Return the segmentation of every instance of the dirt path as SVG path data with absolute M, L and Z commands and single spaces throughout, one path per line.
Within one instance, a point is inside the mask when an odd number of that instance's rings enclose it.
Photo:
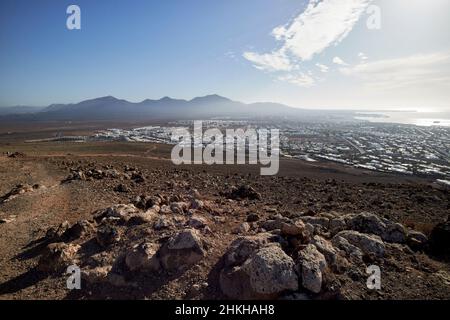
M 4 299 L 14 299 L 18 294 L 22 297 L 36 298 L 33 286 L 39 279 L 32 272 L 36 262 L 35 257 L 39 248 L 33 247 L 33 241 L 44 234 L 46 226 L 50 226 L 59 221 L 64 221 L 70 199 L 70 189 L 60 184 L 61 176 L 48 169 L 44 164 L 36 162 L 5 160 L 0 161 L 2 168 L 9 167 L 9 173 L 2 176 L 2 185 L 16 185 L 19 181 L 30 184 L 38 184 L 43 187 L 31 192 L 23 194 L 0 206 L 2 215 L 8 217 L 15 217 L 13 221 L 0 225 L 0 250 L 1 254 L 0 261 L 0 297 Z
M 0 205 L 0 219 L 11 218 L 12 222 L 0 224 L 0 299 L 62 299 L 66 297 L 65 282 L 60 279 L 45 277 L 34 269 L 38 261 L 38 256 L 43 246 L 38 240 L 43 237 L 48 229 L 65 221 L 72 223 L 82 219 L 90 218 L 91 212 L 101 207 L 107 206 L 112 200 L 97 190 L 84 187 L 76 183 L 62 184 L 61 181 L 67 176 L 67 172 L 56 167 L 45 156 L 21 159 L 10 159 L 0 156 L 0 196 L 7 193 L 18 184 L 41 185 L 38 189 L 22 194 Z

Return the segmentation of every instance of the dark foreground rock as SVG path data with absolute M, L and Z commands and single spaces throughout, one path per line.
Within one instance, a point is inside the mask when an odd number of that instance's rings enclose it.
M 443 222 L 435 226 L 431 233 L 430 240 L 430 244 L 431 250 L 434 254 L 441 255 L 450 255 L 450 215 L 445 223 Z
M 295 263 L 279 246 L 273 243 L 267 243 L 265 239 L 261 238 L 242 238 L 237 240 L 231 246 L 225 257 L 225 266 L 220 275 L 220 286 L 225 295 L 233 299 L 271 299 L 276 298 L 286 291 L 294 291 L 298 289 L 298 279 L 295 269 Z
M 44 250 L 39 260 L 37 268 L 41 271 L 46 272 L 60 272 L 64 270 L 71 265 L 77 262 L 76 255 L 81 246 L 77 245 L 62 243 L 52 243 L 47 246 Z
M 162 267 L 168 270 L 178 270 L 187 268 L 195 264 L 207 255 L 206 254 L 205 245 L 201 238 L 200 234 L 194 229 L 186 229 L 170 239 L 162 246 L 158 254 Z
M 254 188 L 248 185 L 242 185 L 238 187 L 234 187 L 229 191 L 224 193 L 228 198 L 232 199 L 241 200 L 245 199 L 254 200 L 260 200 L 261 198 L 261 194 L 257 192 Z

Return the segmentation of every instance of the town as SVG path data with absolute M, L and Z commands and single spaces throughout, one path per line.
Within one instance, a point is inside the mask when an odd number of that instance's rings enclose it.
M 450 180 L 450 128 L 441 126 L 422 127 L 411 125 L 359 122 L 354 121 L 335 123 L 306 123 L 291 121 L 268 122 L 258 121 L 241 121 L 212 120 L 203 122 L 204 128 L 234 128 L 239 127 L 245 130 L 252 129 L 280 129 L 280 155 L 289 158 L 296 158 L 305 161 L 330 161 L 373 171 L 398 173 L 408 175 L 431 176 L 442 181 Z M 171 133 L 175 128 L 192 126 L 193 121 L 177 121 L 158 126 L 143 127 L 129 130 L 113 129 L 99 131 L 88 139 L 101 140 L 147 142 L 173 144 Z

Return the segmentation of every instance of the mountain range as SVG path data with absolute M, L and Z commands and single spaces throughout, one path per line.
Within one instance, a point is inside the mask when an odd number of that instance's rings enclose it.
M 318 111 L 295 108 L 277 103 L 263 103 L 265 102 L 247 104 L 214 94 L 195 98 L 191 100 L 176 99 L 165 97 L 158 100 L 152 100 L 148 99 L 135 103 L 109 96 L 92 99 L 73 104 L 53 104 L 47 107 L 27 107 L 23 106 L 17 107 L 0 108 L 0 120 L 12 120 L 57 121 L 91 121 L 95 120 L 116 121 L 140 121 L 160 119 L 175 119 L 180 120 L 222 118 L 237 118 L 282 117 L 288 118 L 297 117 L 308 118 L 319 115 Z M 323 116 L 323 111 L 319 113 Z
M 221 117 L 242 117 L 259 115 L 264 116 L 279 115 L 280 113 L 291 113 L 298 110 L 285 105 L 272 103 L 259 103 L 247 104 L 239 102 L 217 95 L 208 95 L 201 97 L 197 97 L 191 100 L 174 99 L 169 97 L 165 97 L 158 100 L 153 100 L 147 99 L 141 102 L 135 103 L 109 96 L 92 99 L 73 104 L 53 104 L 47 107 L 27 107 L 23 106 L 17 107 L 0 108 L 0 116 L 14 117 L 19 119 L 50 120 L 48 121 L 61 120 L 81 121 L 90 120 L 130 120 L 161 119 L 183 119 Z

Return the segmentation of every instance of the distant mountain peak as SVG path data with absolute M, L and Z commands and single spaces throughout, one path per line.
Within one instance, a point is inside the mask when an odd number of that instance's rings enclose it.
M 211 94 L 209 95 L 204 96 L 200 97 L 197 97 L 189 101 L 192 102 L 231 102 L 233 101 L 225 97 L 221 96 L 217 94 Z
M 89 99 L 79 102 L 79 104 L 83 103 L 93 103 L 112 102 L 121 101 L 121 100 L 116 98 L 116 97 L 109 95 L 107 96 L 106 96 L 95 98 Z
M 204 96 L 206 98 L 213 98 L 222 99 L 231 100 L 227 98 L 219 95 L 217 94 L 212 94 Z
M 111 95 L 109 95 L 107 96 L 101 97 L 93 99 L 90 100 L 92 101 L 115 101 L 120 100 L 115 97 Z
M 185 100 L 174 99 L 174 98 L 167 96 L 165 96 L 157 100 L 149 99 L 149 98 L 142 101 L 141 104 L 152 103 L 164 103 L 181 102 L 179 101 L 185 102 Z

